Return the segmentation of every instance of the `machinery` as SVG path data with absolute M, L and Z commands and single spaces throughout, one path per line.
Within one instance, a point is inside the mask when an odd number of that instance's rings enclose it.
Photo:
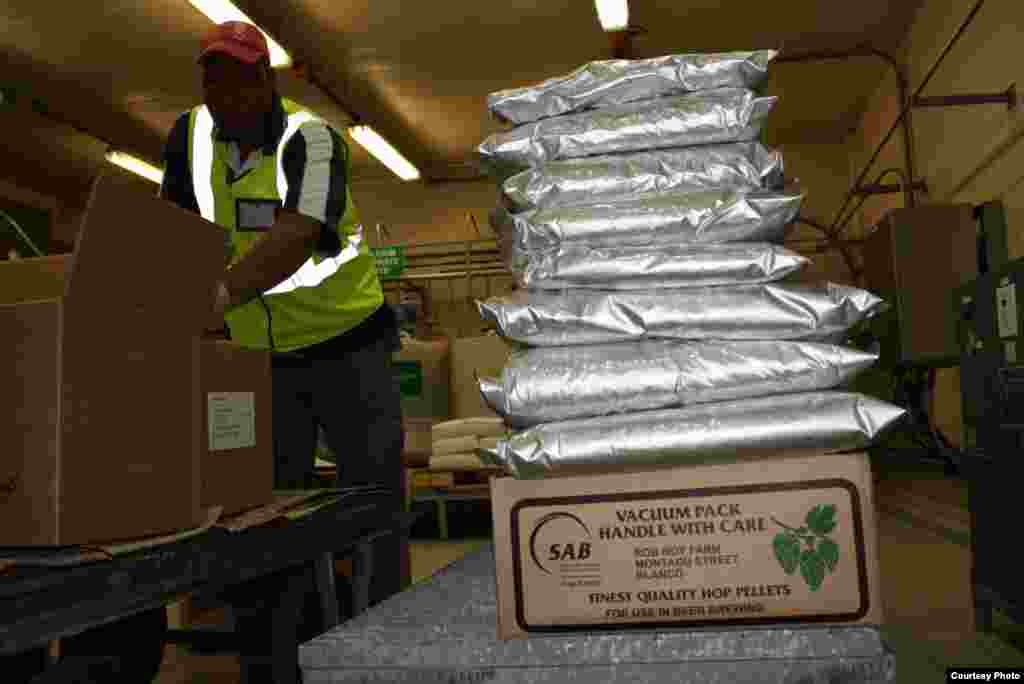
M 972 574 L 978 630 L 991 630 L 992 608 L 997 607 L 1016 621 L 1024 620 L 1024 591 L 1019 580 L 1019 568 L 1006 554 L 1006 541 L 1015 537 L 1017 510 L 1011 504 L 1019 494 L 1018 488 L 1024 468 L 1021 451 L 1024 446 L 1024 292 L 1024 258 L 1007 263 L 955 291 L 952 308 L 957 313 L 957 335 L 961 357 L 961 385 L 965 439 L 962 469 L 968 480 L 973 564 Z
M 865 277 L 868 288 L 893 304 L 891 310 L 873 320 L 866 338 L 880 346 L 882 353 L 881 366 L 892 376 L 891 399 L 908 410 L 910 419 L 904 422 L 903 436 L 934 458 L 945 462 L 948 475 L 961 474 L 963 452 L 951 443 L 936 425 L 933 410 L 937 369 L 958 366 L 961 355 L 959 343 L 960 307 L 949 305 L 949 293 L 972 287 L 976 278 L 1002 267 L 1007 261 L 1007 236 L 1004 206 L 998 201 L 975 206 L 964 204 L 937 204 L 890 211 L 864 243 Z M 972 381 L 964 371 L 962 381 L 966 387 Z

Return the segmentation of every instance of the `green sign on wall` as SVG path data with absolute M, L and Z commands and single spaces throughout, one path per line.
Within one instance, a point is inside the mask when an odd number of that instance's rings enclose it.
M 423 392 L 423 371 L 422 366 L 419 362 L 413 361 L 396 361 L 394 364 L 398 379 L 401 397 L 410 399 L 422 397 Z
M 378 275 L 383 280 L 387 280 L 399 278 L 405 270 L 406 262 L 404 247 L 400 246 L 389 246 L 372 248 L 369 250 L 376 260 Z

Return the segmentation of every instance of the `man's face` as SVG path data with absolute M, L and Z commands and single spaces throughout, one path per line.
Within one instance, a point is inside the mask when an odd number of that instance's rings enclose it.
M 264 115 L 271 109 L 273 101 L 273 83 L 267 66 L 263 63 L 249 64 L 222 53 L 213 53 L 202 61 L 202 83 L 204 102 L 210 110 L 217 124 L 230 131 L 246 132 L 262 126 Z

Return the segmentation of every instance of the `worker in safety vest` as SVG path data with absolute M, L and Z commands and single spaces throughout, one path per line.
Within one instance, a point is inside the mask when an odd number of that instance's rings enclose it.
M 392 354 L 400 348 L 397 321 L 385 300 L 348 185 L 349 149 L 340 134 L 315 115 L 278 94 L 267 42 L 258 28 L 242 21 L 215 25 L 202 40 L 200 58 L 204 104 L 179 116 L 165 147 L 161 196 L 222 226 L 232 254 L 218 289 L 215 317 L 219 328 L 224 319 L 231 339 L 242 346 L 272 351 L 275 488 L 300 489 L 312 487 L 318 426 L 338 460 L 338 486 L 377 485 L 392 489 L 396 512 L 403 503 L 404 478 L 401 457 L 404 439 L 398 385 L 392 369 Z M 407 567 L 407 543 L 387 536 L 375 546 L 371 601 L 375 602 L 398 590 Z

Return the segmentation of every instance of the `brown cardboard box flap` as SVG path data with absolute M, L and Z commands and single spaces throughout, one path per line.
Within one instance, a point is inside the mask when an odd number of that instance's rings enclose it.
M 175 328 L 189 334 L 201 335 L 214 304 L 216 282 L 224 270 L 227 258 L 225 232 L 223 228 L 169 202 L 141 192 L 130 180 L 114 175 L 104 175 L 95 182 L 76 242 L 73 260 L 67 276 L 65 295 L 81 306 L 116 317 L 144 315 L 152 324 Z M 154 241 L 140 240 L 140 235 L 151 235 Z

